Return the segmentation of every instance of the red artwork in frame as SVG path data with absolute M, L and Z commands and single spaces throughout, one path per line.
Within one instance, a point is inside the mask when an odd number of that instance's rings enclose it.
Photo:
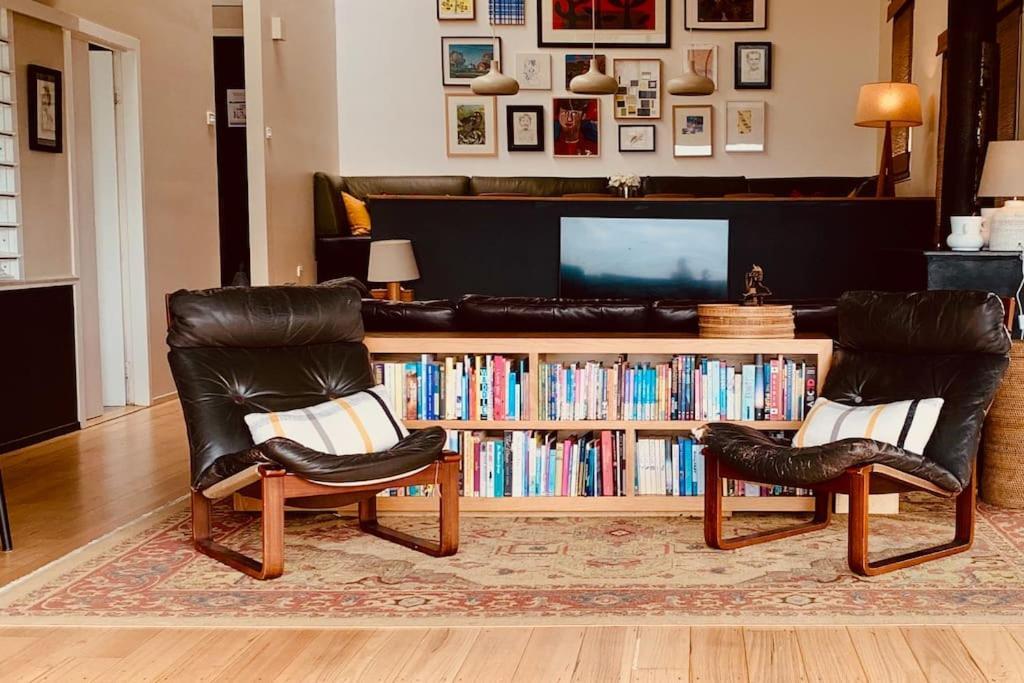
M 592 22 L 596 25 L 596 39 L 598 47 L 666 48 L 670 46 L 671 10 L 672 0 L 537 0 L 538 24 L 538 47 L 559 47 L 590 46 L 595 38 Z
M 554 126 L 553 143 L 553 154 L 557 157 L 597 157 L 600 153 L 600 100 L 596 98 L 555 98 L 553 102 L 553 122 Z
M 597 8 L 596 25 L 599 30 L 608 29 L 654 31 L 657 27 L 657 0 L 552 0 L 552 29 L 557 30 L 574 30 L 590 28 L 593 20 L 592 14 L 596 3 Z

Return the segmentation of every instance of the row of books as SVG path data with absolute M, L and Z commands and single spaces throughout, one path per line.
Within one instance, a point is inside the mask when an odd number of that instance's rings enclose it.
M 700 496 L 705 495 L 705 460 L 702 446 L 685 436 L 638 438 L 636 452 L 636 494 L 643 495 Z M 813 495 L 808 490 L 777 486 L 766 486 L 745 482 L 727 480 L 724 484 L 724 494 L 728 496 L 798 496 Z
M 505 357 L 501 355 L 467 355 L 459 357 L 447 357 L 440 361 L 425 353 L 417 362 L 375 362 L 373 366 L 376 381 L 385 388 L 397 415 L 413 420 L 514 420 L 525 419 L 526 391 L 529 384 L 526 359 Z
M 621 358 L 609 366 L 597 361 L 581 363 L 541 363 L 539 368 L 540 398 L 540 420 L 691 420 L 707 421 L 726 420 L 801 420 L 817 395 L 816 367 L 805 362 L 779 357 L 766 359 L 758 353 L 753 363 L 740 364 L 694 355 L 679 355 L 664 363 L 633 363 Z

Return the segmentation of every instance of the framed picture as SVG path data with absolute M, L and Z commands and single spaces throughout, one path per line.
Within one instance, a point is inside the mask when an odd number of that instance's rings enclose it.
M 678 105 L 673 107 L 673 156 L 681 157 L 713 156 L 712 120 L 713 107 L 706 105 Z
M 544 151 L 545 144 L 544 131 L 544 107 L 540 105 L 508 105 L 506 109 L 506 127 L 508 148 L 508 152 L 535 151 Z
M 526 21 L 525 0 L 488 0 L 489 8 L 489 20 L 492 25 L 525 25 Z
M 446 131 L 447 153 L 449 157 L 462 156 L 496 156 L 497 150 L 496 99 L 492 96 L 460 95 L 447 94 L 445 102 L 446 108 Z
M 618 144 L 619 152 L 651 152 L 655 151 L 656 126 L 652 124 L 625 124 L 618 127 L 619 140 Z
M 739 89 L 772 89 L 772 42 L 737 42 L 735 46 L 735 61 L 734 88 Z
M 436 0 L 437 12 L 437 16 L 438 20 L 475 20 L 475 4 L 476 0 Z
M 685 0 L 685 11 L 684 28 L 691 30 L 754 30 L 767 28 L 767 0 Z
M 710 44 L 694 44 L 686 47 L 685 52 L 685 59 L 689 60 L 692 68 L 695 73 L 708 78 L 714 82 L 716 90 L 718 89 L 718 46 Z
M 614 116 L 618 119 L 661 119 L 661 103 L 660 94 L 662 82 L 662 64 L 660 59 L 615 59 L 614 64 L 614 75 L 619 84 L 619 89 L 614 98 Z
M 665 48 L 670 47 L 671 25 L 671 0 L 536 0 L 538 17 L 538 47 L 567 47 L 590 46 L 594 38 L 592 27 L 592 17 L 595 1 L 599 9 L 596 24 L 597 47 Z
M 589 69 L 590 62 L 593 57 L 593 54 L 567 54 L 565 57 L 565 89 L 569 91 L 570 83 L 574 77 L 587 73 Z M 607 61 L 605 55 L 599 54 L 596 57 L 599 68 L 602 72 L 607 74 Z
M 551 90 L 551 55 L 546 53 L 517 53 L 515 76 L 520 85 L 520 90 Z
M 36 65 L 27 65 L 28 89 L 28 118 L 29 128 L 28 145 L 31 150 L 55 153 L 61 153 L 63 149 L 63 112 L 62 73 L 56 70 Z
M 500 50 L 500 37 L 442 37 L 442 79 L 445 86 L 468 86 L 471 80 L 489 72 L 491 59 L 501 61 Z
M 555 157 L 598 157 L 600 153 L 600 100 L 596 98 L 553 98 L 553 153 Z
M 727 102 L 727 117 L 726 152 L 763 152 L 765 148 L 766 127 L 765 122 L 765 113 L 766 109 L 764 101 L 746 101 L 742 102 Z

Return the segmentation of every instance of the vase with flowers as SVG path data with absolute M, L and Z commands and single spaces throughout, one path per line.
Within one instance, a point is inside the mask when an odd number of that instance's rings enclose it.
M 636 192 L 640 186 L 641 182 L 640 177 L 634 174 L 628 175 L 619 175 L 611 176 L 609 180 L 609 187 L 613 188 L 621 192 L 623 197 L 628 199 L 631 192 Z

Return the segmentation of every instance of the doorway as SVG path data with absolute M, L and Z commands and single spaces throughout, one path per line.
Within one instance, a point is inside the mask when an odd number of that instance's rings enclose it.
M 216 137 L 221 269 L 221 285 L 250 284 L 249 212 L 248 199 L 248 171 L 246 143 L 244 38 L 235 36 L 215 36 L 214 41 L 214 72 L 216 107 Z

